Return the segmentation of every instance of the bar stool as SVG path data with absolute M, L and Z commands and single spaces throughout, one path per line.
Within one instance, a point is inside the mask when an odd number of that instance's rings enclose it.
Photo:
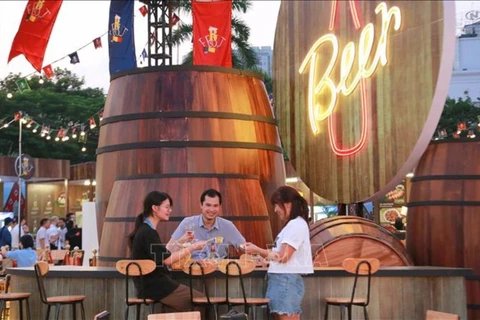
M 55 306 L 55 320 L 59 319 L 61 305 L 72 305 L 73 319 L 76 320 L 76 304 L 80 304 L 81 308 L 81 312 L 82 320 L 85 320 L 85 314 L 83 302 L 86 297 L 83 295 L 55 296 L 51 297 L 47 297 L 44 284 L 44 277 L 49 271 L 49 265 L 43 261 L 39 261 L 34 265 L 37 282 L 39 289 L 42 303 L 47 305 L 46 320 L 49 320 L 50 310 L 51 306 Z
M 226 305 L 227 301 L 226 297 L 212 297 L 210 296 L 205 278 L 205 275 L 210 274 L 217 270 L 217 265 L 212 261 L 199 260 L 197 261 L 192 261 L 189 263 L 184 265 L 183 272 L 189 275 L 189 281 L 191 302 L 193 306 L 206 306 L 206 318 L 209 319 L 208 312 L 208 307 L 213 307 L 215 315 L 215 319 L 218 319 L 218 305 Z M 194 277 L 200 277 L 202 282 L 204 291 L 205 293 L 205 297 L 193 297 L 193 285 L 192 281 Z
M 367 259 L 368 258 L 362 259 L 348 258 L 343 261 L 342 266 L 344 270 L 355 275 L 351 297 L 330 297 L 326 298 L 326 307 L 324 316 L 324 320 L 328 319 L 329 305 L 340 307 L 341 315 L 341 319 L 343 319 L 343 315 L 346 308 L 348 312 L 348 319 L 352 320 L 352 306 L 356 306 L 363 307 L 364 314 L 364 318 L 368 320 L 368 316 L 367 307 L 369 303 L 370 295 L 370 289 L 371 275 L 375 273 L 380 267 L 380 263 L 378 259 L 373 258 Z M 356 289 L 359 276 L 367 277 L 367 293 L 365 297 L 360 298 L 356 297 Z
M 224 259 L 218 263 L 218 268 L 222 273 L 226 274 L 226 288 L 227 302 L 229 309 L 233 306 L 239 306 L 243 305 L 245 308 L 245 313 L 249 313 L 250 308 L 254 309 L 253 310 L 253 319 L 255 319 L 256 309 L 257 306 L 266 306 L 267 310 L 268 318 L 270 317 L 270 314 L 268 305 L 270 301 L 268 298 L 248 298 L 246 295 L 244 283 L 243 279 L 243 275 L 247 274 L 251 272 L 255 269 L 255 261 L 248 259 L 233 260 Z M 238 276 L 239 278 L 241 288 L 242 296 L 241 298 L 229 298 L 229 278 L 232 276 Z
M 143 289 L 143 276 L 151 273 L 156 269 L 156 265 L 155 261 L 147 259 L 142 260 L 121 260 L 117 261 L 116 266 L 117 271 L 124 275 L 125 275 L 126 298 L 125 299 L 126 306 L 125 313 L 125 320 L 128 320 L 129 308 L 131 306 L 136 306 L 136 319 L 139 320 L 140 318 L 140 309 L 142 305 L 149 306 L 149 312 L 150 314 L 154 313 L 154 305 L 159 302 L 152 299 L 133 297 L 129 297 L 129 287 L 130 277 L 140 277 L 140 285 Z
M 26 300 L 27 314 L 27 319 L 30 320 L 30 315 L 29 300 L 31 293 L 8 293 L 9 287 L 10 285 L 11 275 L 7 274 L 5 278 L 5 282 L 4 287 L 5 288 L 4 293 L 0 293 L 0 315 L 2 315 L 2 319 L 6 319 L 6 302 L 18 301 L 19 305 L 19 314 L 20 320 L 23 320 L 23 301 Z

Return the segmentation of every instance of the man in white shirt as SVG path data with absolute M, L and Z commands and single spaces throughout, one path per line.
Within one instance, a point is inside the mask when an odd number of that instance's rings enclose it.
M 47 229 L 46 234 L 46 238 L 49 242 L 50 246 L 50 249 L 53 250 L 59 249 L 57 245 L 60 234 L 58 229 L 57 226 L 59 220 L 57 216 L 52 216 L 50 219 L 50 227 Z
M 43 218 L 40 222 L 40 227 L 38 231 L 37 230 L 36 241 L 36 249 L 44 249 L 46 244 L 49 244 L 49 241 L 46 241 L 47 232 L 47 228 L 48 230 L 50 226 L 50 220 L 46 218 Z
M 63 249 L 65 246 L 66 235 L 68 230 L 66 227 L 66 223 L 65 218 L 59 218 L 58 225 L 57 224 L 59 234 L 58 243 L 57 245 L 58 249 Z
M 25 234 L 23 228 L 26 223 L 26 219 L 22 217 L 21 220 L 20 224 L 17 223 L 13 228 L 11 231 L 12 241 L 12 248 L 19 248 L 19 238 Z M 19 229 L 21 233 L 20 237 L 19 236 Z

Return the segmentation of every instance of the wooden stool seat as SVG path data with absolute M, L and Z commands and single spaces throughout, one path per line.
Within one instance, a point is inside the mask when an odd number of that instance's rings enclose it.
M 226 304 L 226 297 L 210 297 L 209 299 L 211 304 Z M 205 297 L 200 297 L 196 298 L 193 298 L 193 302 L 196 304 L 207 304 L 209 303 L 207 298 Z
M 30 320 L 29 298 L 31 295 L 31 293 L 22 292 L 14 293 L 8 293 L 11 279 L 11 275 L 7 274 L 3 283 L 4 285 L 4 293 L 0 293 L 0 316 L 2 319 L 6 319 L 6 302 L 18 301 L 19 305 L 19 320 L 23 320 L 23 301 L 26 301 L 27 313 L 27 319 Z
M 328 298 L 324 299 L 330 304 L 339 304 L 337 305 L 351 303 L 357 305 L 364 305 L 367 303 L 367 299 L 359 298 L 354 298 L 352 303 L 352 301 L 351 298 Z
M 267 298 L 246 298 L 247 304 L 252 305 L 265 305 L 269 303 L 271 301 Z M 233 305 L 243 305 L 246 303 L 245 302 L 243 298 L 229 298 L 229 303 Z
M 146 299 L 140 298 L 132 297 L 127 299 L 127 304 L 133 305 L 140 304 L 149 304 L 155 303 L 159 302 L 152 299 Z
M 47 299 L 46 299 L 48 303 L 53 303 L 68 304 L 76 302 L 81 302 L 85 300 L 86 296 L 82 295 L 70 295 L 68 296 L 57 296 L 47 297 Z
M 426 316 L 426 320 L 459 320 L 459 316 L 455 314 L 453 314 L 441 312 L 431 310 L 427 310 Z
M 8 301 L 12 301 L 29 298 L 31 295 L 31 293 L 4 293 L 0 294 L 0 300 Z

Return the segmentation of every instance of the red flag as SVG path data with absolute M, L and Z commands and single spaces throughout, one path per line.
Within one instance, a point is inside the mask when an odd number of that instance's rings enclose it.
M 211 65 L 228 67 L 232 67 L 231 34 L 232 0 L 220 0 L 222 1 L 206 2 L 192 1 L 193 21 L 193 65 Z
M 18 184 L 16 181 L 13 185 L 3 209 L 4 212 L 13 212 L 15 208 L 15 204 L 16 202 L 18 206 L 19 194 L 19 189 Z M 22 212 L 24 211 L 24 207 L 25 203 L 23 194 L 22 192 L 21 203 L 21 208 Z
M 46 66 L 43 69 L 43 71 L 45 75 L 48 78 L 46 79 L 50 79 L 54 76 L 54 72 L 52 67 L 51 64 Z
M 56 19 L 60 8 L 62 4 L 62 0 L 48 1 L 43 1 L 29 0 L 23 15 L 22 21 L 12 44 L 8 60 L 8 62 L 22 53 L 25 57 L 39 73 L 42 66 L 47 45 Z
M 170 27 L 172 27 L 176 25 L 180 20 L 180 18 L 174 13 L 171 19 L 169 25 L 170 23 Z
M 145 5 L 141 7 L 140 6 L 139 10 L 143 17 L 146 17 L 144 16 L 148 13 L 148 9 L 146 5 Z
M 101 37 L 97 37 L 99 38 L 95 38 L 93 41 L 94 47 L 95 49 L 102 48 L 102 46 Z
M 92 116 L 89 120 L 90 129 L 92 129 L 96 127 L 96 123 L 94 118 Z

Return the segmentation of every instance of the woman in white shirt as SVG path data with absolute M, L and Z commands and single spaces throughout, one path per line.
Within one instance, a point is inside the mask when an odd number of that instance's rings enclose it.
M 308 204 L 295 188 L 284 186 L 277 189 L 271 199 L 274 210 L 281 220 L 287 222 L 278 235 L 271 250 L 261 248 L 249 242 L 245 246 L 245 252 L 259 255 L 270 260 L 270 265 L 268 271 L 268 285 L 266 297 L 270 299 L 270 312 L 274 314 L 277 320 L 295 320 L 300 319 L 301 309 L 301 304 L 304 294 L 304 283 L 301 275 L 314 273 L 309 234 L 308 219 Z

